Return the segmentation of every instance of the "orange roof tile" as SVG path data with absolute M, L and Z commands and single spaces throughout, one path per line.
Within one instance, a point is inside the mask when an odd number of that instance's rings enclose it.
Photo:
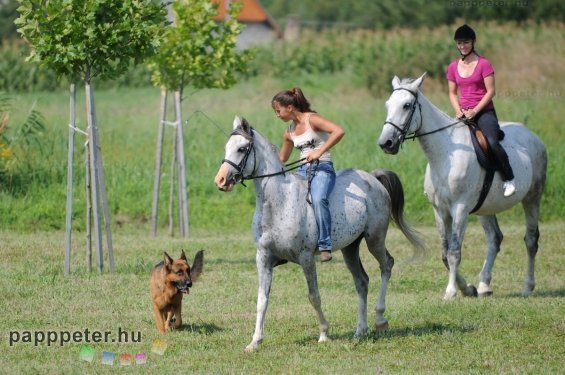
M 258 2 L 257 0 L 243 0 L 243 6 L 241 11 L 238 17 L 238 21 L 247 22 L 266 22 L 272 25 L 272 22 L 266 12 Z M 218 11 L 218 15 L 213 18 L 214 20 L 219 21 L 224 19 L 226 14 L 226 0 L 210 0 L 214 3 L 219 3 Z

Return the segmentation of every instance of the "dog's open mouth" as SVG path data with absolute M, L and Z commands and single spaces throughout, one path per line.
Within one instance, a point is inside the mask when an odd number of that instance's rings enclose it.
M 187 284 L 183 283 L 175 283 L 175 285 L 178 291 L 185 294 L 189 294 L 189 286 Z

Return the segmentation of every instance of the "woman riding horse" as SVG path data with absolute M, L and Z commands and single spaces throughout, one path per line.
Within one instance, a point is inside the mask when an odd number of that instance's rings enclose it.
M 290 90 L 284 90 L 275 95 L 272 100 L 272 106 L 277 117 L 285 122 L 292 121 L 283 136 L 283 143 L 278 156 L 284 164 L 291 155 L 293 146 L 300 150 L 300 157 L 307 162 L 298 169 L 297 173 L 310 179 L 310 192 L 318 229 L 318 249 L 321 261 L 326 262 L 332 260 L 331 218 L 329 206 L 329 197 L 335 184 L 336 175 L 329 150 L 340 141 L 345 133 L 341 127 L 317 114 L 310 106 L 301 89 L 296 87 Z
M 473 29 L 466 24 L 457 29 L 454 36 L 461 58 L 450 63 L 447 70 L 447 76 L 450 102 L 458 119 L 465 119 L 474 121 L 485 136 L 495 161 L 504 181 L 504 196 L 509 197 L 516 192 L 513 172 L 506 152 L 500 144 L 500 128 L 492 99 L 495 95 L 495 87 L 494 70 L 490 62 L 485 58 L 478 55 L 474 48 L 476 39 L 476 35 Z

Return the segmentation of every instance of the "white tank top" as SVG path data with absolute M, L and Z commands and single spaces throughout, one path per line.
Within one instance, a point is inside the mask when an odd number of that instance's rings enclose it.
M 318 132 L 312 129 L 310 122 L 310 115 L 313 113 L 308 113 L 305 122 L 305 132 L 297 136 L 295 133 L 295 123 L 293 122 L 288 129 L 291 139 L 295 147 L 300 150 L 300 159 L 305 158 L 308 154 L 314 150 L 320 149 L 325 143 L 329 137 L 329 134 L 325 132 Z M 326 150 L 319 159 L 321 161 L 331 161 L 331 153 Z

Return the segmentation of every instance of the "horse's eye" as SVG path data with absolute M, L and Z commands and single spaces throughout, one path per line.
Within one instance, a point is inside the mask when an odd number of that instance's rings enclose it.
M 247 151 L 247 147 L 240 147 L 238 150 L 238 152 L 243 153 Z
M 405 110 L 410 108 L 411 107 L 411 103 L 405 103 L 403 107 Z

